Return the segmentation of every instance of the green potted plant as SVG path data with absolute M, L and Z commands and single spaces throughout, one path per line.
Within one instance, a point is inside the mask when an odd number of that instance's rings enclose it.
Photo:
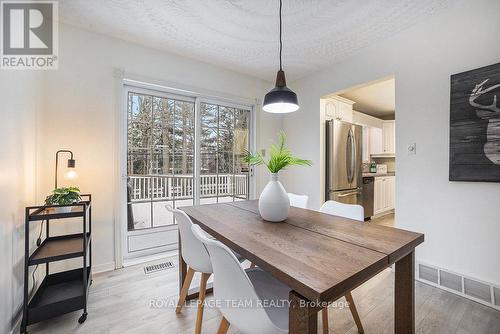
M 45 202 L 46 205 L 68 205 L 79 202 L 81 200 L 80 193 L 80 189 L 76 187 L 63 187 L 61 188 L 57 188 L 53 190 L 51 195 L 47 196 Z M 72 208 L 71 206 L 66 206 L 62 207 L 58 207 L 53 209 L 58 213 L 63 213 L 70 212 Z
M 268 161 L 265 161 L 261 154 L 248 152 L 243 160 L 251 165 L 265 165 L 271 173 L 271 179 L 263 190 L 259 198 L 259 211 L 263 219 L 267 221 L 278 222 L 285 220 L 287 218 L 290 205 L 288 195 L 284 188 L 277 178 L 280 171 L 290 166 L 308 166 L 312 165 L 312 161 L 296 157 L 285 144 L 286 136 L 282 130 L 279 135 L 279 143 L 271 145 L 270 152 L 270 157 Z

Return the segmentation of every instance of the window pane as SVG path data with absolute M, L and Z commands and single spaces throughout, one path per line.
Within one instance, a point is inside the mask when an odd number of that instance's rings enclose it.
M 215 151 L 201 151 L 200 154 L 200 160 L 201 174 L 216 174 L 217 172 L 217 152 Z
M 164 98 L 154 97 L 153 100 L 153 147 L 167 151 L 172 148 L 172 144 L 173 124 L 173 114 L 168 105 L 168 100 Z
M 233 134 L 234 138 L 234 142 L 233 149 L 235 154 L 244 154 L 248 151 L 249 147 L 249 136 L 248 129 L 235 129 Z
M 250 128 L 249 127 L 249 120 L 250 112 L 247 110 L 240 109 L 236 109 L 235 114 L 235 128 L 246 129 Z
M 226 153 L 232 152 L 233 148 L 233 133 L 231 130 L 221 129 L 219 131 L 219 137 L 218 141 L 219 151 L 222 152 L 228 152 Z
M 216 105 L 201 103 L 200 106 L 200 113 L 201 125 L 206 127 L 217 128 L 218 120 L 218 106 Z
M 151 220 L 151 209 L 150 202 L 142 202 L 138 203 L 129 204 L 128 211 L 128 220 L 129 218 L 128 227 L 129 231 L 149 228 L 152 227 Z
M 174 169 L 175 175 L 191 175 L 191 178 L 192 177 L 194 166 L 194 155 L 192 151 L 188 150 L 183 150 L 185 151 L 176 151 L 174 157 L 174 164 L 175 168 Z
M 232 174 L 233 172 L 233 156 L 231 152 L 220 152 L 218 155 L 218 173 L 221 174 Z
M 173 202 L 171 201 L 159 201 L 153 203 L 153 221 L 154 227 L 169 225 L 175 224 L 174 223 L 174 219 L 173 214 L 169 211 L 167 210 L 165 206 L 168 205 L 173 206 Z
M 172 174 L 173 170 L 173 156 L 169 149 L 163 149 L 153 149 L 152 168 L 152 174 L 164 175 L 168 175 Z
M 234 117 L 235 109 L 221 106 L 219 108 L 219 128 L 224 128 L 230 130 L 234 129 Z
M 194 103 L 157 96 L 133 93 L 129 93 L 128 100 L 128 173 L 134 179 L 130 186 L 129 193 L 129 230 L 141 228 L 148 228 L 175 223 L 165 208 L 166 202 L 176 206 L 176 199 L 185 203 L 193 200 L 194 136 Z M 181 179 L 174 177 L 177 173 Z
M 217 136 L 218 132 L 216 128 L 212 128 L 202 127 L 201 132 L 201 138 L 200 149 L 205 151 L 212 150 L 217 150 L 217 144 L 218 140 Z

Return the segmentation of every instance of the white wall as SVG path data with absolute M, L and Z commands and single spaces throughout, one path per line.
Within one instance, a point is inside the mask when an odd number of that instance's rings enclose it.
M 40 196 L 48 193 L 53 187 L 53 176 L 54 154 L 58 149 L 65 148 L 74 151 L 79 176 L 78 183 L 82 191 L 92 193 L 93 197 L 93 217 L 94 263 L 102 268 L 111 266 L 114 259 L 114 238 L 113 183 L 116 165 L 115 153 L 119 149 L 115 134 L 118 124 L 115 114 L 118 90 L 114 73 L 115 69 L 156 82 L 172 83 L 180 88 L 191 87 L 249 99 L 262 98 L 264 91 L 273 85 L 257 79 L 196 61 L 132 44 L 127 42 L 63 25 L 60 29 L 60 61 L 58 70 L 47 73 L 47 83 L 45 87 L 45 108 L 42 121 L 42 129 L 39 137 L 41 143 L 39 167 L 44 177 L 39 191 Z M 282 124 L 280 116 L 264 115 L 258 110 L 257 140 L 259 145 L 279 130 Z M 263 179 L 259 176 L 258 187 L 262 187 Z
M 323 177 L 322 127 L 319 110 L 321 96 L 391 75 L 395 75 L 396 85 L 396 149 L 398 155 L 396 181 L 396 224 L 400 227 L 425 233 L 425 243 L 418 247 L 417 258 L 423 261 L 490 282 L 500 284 L 500 268 L 497 263 L 500 252 L 500 183 L 448 182 L 450 75 L 456 73 L 495 63 L 500 61 L 500 46 L 498 35 L 500 28 L 500 2 L 496 0 L 476 1 L 461 1 L 447 12 L 400 33 L 394 37 L 362 50 L 356 55 L 321 72 L 294 83 L 301 105 L 300 111 L 284 117 L 284 127 L 290 139 L 290 146 L 299 154 L 314 161 L 313 168 L 297 168 L 287 172 L 285 183 L 288 191 L 308 194 L 314 207 L 319 207 L 321 200 Z M 406 155 L 406 145 L 413 142 L 417 142 L 417 155 L 411 156 Z
M 41 102 L 40 88 L 41 82 L 41 74 L 29 71 L 0 71 L 0 159 L 1 163 L 0 174 L 0 333 L 9 333 L 14 326 L 22 305 L 24 272 L 24 207 L 35 203 L 36 187 L 36 139 L 37 131 L 36 120 Z M 38 224 L 34 223 L 31 230 L 38 232 Z

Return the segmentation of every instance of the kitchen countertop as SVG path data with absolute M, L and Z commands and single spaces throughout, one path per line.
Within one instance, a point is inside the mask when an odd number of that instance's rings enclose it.
M 362 176 L 365 177 L 378 177 L 391 176 L 395 176 L 395 172 L 389 172 L 385 173 L 362 173 Z

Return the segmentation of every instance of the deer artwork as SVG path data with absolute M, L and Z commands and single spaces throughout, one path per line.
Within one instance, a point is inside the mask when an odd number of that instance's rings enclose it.
M 490 161 L 496 165 L 500 165 L 500 106 L 497 105 L 497 94 L 493 95 L 493 100 L 491 104 L 481 104 L 476 101 L 479 98 L 483 96 L 489 96 L 496 89 L 500 88 L 500 83 L 486 88 L 482 87 L 490 80 L 487 79 L 475 86 L 469 97 L 469 104 L 476 109 L 476 115 L 482 119 L 488 121 L 486 137 L 486 142 L 484 145 L 484 154 Z

